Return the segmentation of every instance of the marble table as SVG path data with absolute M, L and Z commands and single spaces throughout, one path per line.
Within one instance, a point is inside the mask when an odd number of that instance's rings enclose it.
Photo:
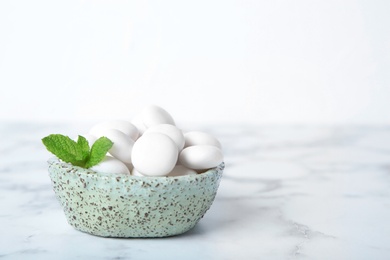
M 0 124 L 1 147 L 0 166 L 0 259 L 235 259 L 390 259 L 390 127 L 349 126 L 337 127 L 225 125 L 207 125 L 197 128 L 216 135 L 223 144 L 226 166 L 217 196 L 212 207 L 194 229 L 182 235 L 168 238 L 148 239 L 119 239 L 98 237 L 79 232 L 67 224 L 61 208 L 52 190 L 47 171 L 47 160 L 50 156 L 39 140 L 50 133 L 60 133 L 72 136 L 83 133 L 91 126 L 86 123 L 4 123 Z

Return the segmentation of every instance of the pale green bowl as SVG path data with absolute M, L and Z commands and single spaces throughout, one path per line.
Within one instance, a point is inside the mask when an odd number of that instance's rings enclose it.
M 224 167 L 224 163 L 202 174 L 173 177 L 144 177 L 121 175 L 122 176 L 99 173 L 61 162 L 57 159 L 51 159 L 49 163 L 49 173 L 56 196 L 63 208 L 68 223 L 78 230 L 99 236 L 108 237 L 163 237 L 181 234 L 193 228 L 211 206 L 215 198 Z

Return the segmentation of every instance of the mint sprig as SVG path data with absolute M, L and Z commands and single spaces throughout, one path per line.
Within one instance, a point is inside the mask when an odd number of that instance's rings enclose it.
M 102 137 L 98 139 L 97 139 L 93 145 L 90 152 L 88 160 L 86 163 L 86 168 L 89 168 L 97 164 L 102 161 L 106 154 L 109 149 L 113 146 L 113 142 L 111 141 L 106 137 Z
M 85 137 L 79 135 L 77 142 L 66 136 L 59 134 L 52 134 L 45 137 L 41 140 L 48 150 L 60 159 L 65 162 L 70 163 L 75 166 L 77 166 L 85 168 L 89 168 L 101 162 L 104 158 L 109 149 L 113 146 L 113 142 L 106 137 L 101 137 L 95 141 L 91 148 L 88 142 Z

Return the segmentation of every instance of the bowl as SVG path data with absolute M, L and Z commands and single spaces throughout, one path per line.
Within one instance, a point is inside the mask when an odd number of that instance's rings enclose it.
M 90 234 L 105 237 L 137 238 L 144 237 L 165 237 L 181 234 L 193 228 L 204 215 L 212 204 L 217 192 L 224 167 L 224 163 L 201 174 L 171 177 L 147 177 L 127 175 L 116 175 L 96 172 L 66 163 L 54 158 L 49 161 L 49 174 L 55 194 L 63 208 L 68 223 L 76 229 Z

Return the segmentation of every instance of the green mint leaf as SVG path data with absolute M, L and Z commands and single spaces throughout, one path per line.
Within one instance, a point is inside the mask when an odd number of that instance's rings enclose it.
M 96 140 L 94 144 L 92 146 L 89 158 L 87 162 L 86 163 L 85 168 L 89 168 L 95 165 L 96 165 L 102 161 L 106 155 L 106 153 L 110 150 L 113 145 L 112 141 L 106 137 L 100 137 L 100 138 Z
M 86 160 L 89 158 L 84 155 L 86 155 L 80 147 L 85 147 L 84 140 L 81 139 L 79 143 L 77 143 L 73 140 L 67 136 L 62 135 L 58 134 L 52 134 L 42 139 L 43 144 L 46 146 L 47 150 L 54 154 L 60 159 L 68 163 L 70 163 L 76 166 L 85 167 Z
M 90 147 L 88 142 L 86 138 L 82 136 L 79 135 L 78 138 L 77 142 L 78 148 L 82 154 L 83 161 L 87 162 L 86 161 L 88 160 L 90 153 Z
M 89 168 L 101 162 L 104 158 L 109 149 L 113 146 L 113 142 L 106 137 L 101 137 L 93 144 L 91 149 L 87 139 L 82 136 L 78 136 L 77 142 L 66 136 L 58 134 L 52 134 L 48 136 L 43 138 L 42 141 L 48 150 L 60 159 L 65 162 L 70 163 L 75 166 L 79 166 L 85 168 Z

